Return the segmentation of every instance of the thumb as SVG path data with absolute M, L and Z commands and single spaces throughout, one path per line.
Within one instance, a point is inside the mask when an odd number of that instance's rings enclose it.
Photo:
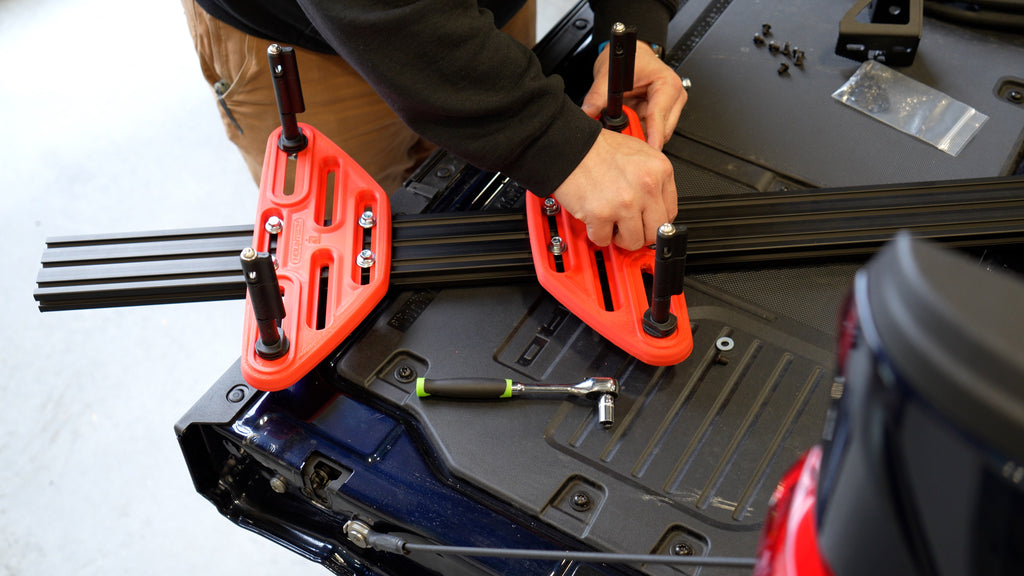
M 595 81 L 590 90 L 584 98 L 581 108 L 590 117 L 598 117 L 602 111 L 607 105 L 607 81 L 600 83 Z

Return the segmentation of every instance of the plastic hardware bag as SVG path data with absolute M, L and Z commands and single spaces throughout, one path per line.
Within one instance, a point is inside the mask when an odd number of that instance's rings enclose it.
M 908 77 L 878 62 L 869 60 L 863 63 L 845 84 L 832 94 L 833 98 L 899 130 L 931 144 L 952 156 L 957 156 L 964 147 L 987 120 L 988 116 L 963 103 L 956 100 L 941 92 Z

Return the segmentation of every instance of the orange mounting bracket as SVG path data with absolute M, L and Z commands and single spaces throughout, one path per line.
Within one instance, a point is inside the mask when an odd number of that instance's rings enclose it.
M 270 360 L 256 352 L 259 335 L 251 300 L 247 295 L 243 332 L 242 373 L 248 383 L 259 390 L 274 391 L 289 387 L 307 374 L 348 336 L 382 299 L 388 289 L 391 255 L 391 213 L 387 194 L 359 165 L 324 135 L 307 124 L 298 124 L 309 143 L 304 149 L 291 155 L 279 149 L 280 127 L 269 138 L 262 174 L 252 249 L 258 252 L 271 252 L 272 244 L 276 247 L 277 278 L 282 292 L 285 314 L 280 328 L 290 344 L 283 356 Z
M 584 224 L 560 208 L 553 198 L 543 198 L 530 194 L 526 200 L 527 220 L 533 260 L 539 283 L 565 307 L 593 329 L 621 349 L 645 363 L 660 366 L 674 365 L 686 359 L 692 351 L 693 343 L 687 307 L 683 293 L 671 296 L 670 309 L 677 319 L 676 330 L 665 337 L 656 337 L 646 332 L 643 325 L 643 315 L 650 307 L 642 274 L 654 274 L 656 252 L 648 247 L 630 252 L 614 245 L 600 247 L 590 241 Z M 622 107 L 630 122 L 622 133 L 644 139 L 639 119 L 632 109 Z

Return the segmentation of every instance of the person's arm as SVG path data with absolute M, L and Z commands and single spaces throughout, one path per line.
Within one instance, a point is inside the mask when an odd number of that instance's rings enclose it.
M 595 12 L 595 41 L 603 42 L 610 37 L 612 25 L 616 22 L 637 27 L 638 42 L 634 74 L 634 89 L 624 94 L 624 102 L 637 112 L 645 131 L 647 143 L 605 130 L 579 167 L 553 194 L 573 215 L 586 223 L 590 239 L 600 246 L 612 242 L 629 250 L 656 242 L 658 226 L 673 221 L 677 213 L 677 193 L 672 165 L 660 151 L 674 130 L 687 96 L 679 76 L 656 55 L 650 44 L 665 46 L 668 22 L 678 9 L 678 2 L 667 0 L 590 0 Z M 594 82 L 581 107 L 590 116 L 597 117 L 607 104 L 608 52 L 606 47 L 599 55 L 594 66 Z M 587 191 L 597 186 L 605 192 L 595 196 Z
M 545 77 L 534 53 L 494 27 L 490 12 L 480 10 L 475 0 L 298 0 L 317 30 L 345 60 L 352 65 L 415 132 L 482 168 L 503 171 L 535 193 L 547 196 L 560 186 L 586 156 L 601 132 L 600 124 L 588 117 L 565 94 L 560 77 Z
M 341 4 L 324 0 L 298 0 L 317 30 L 378 92 L 409 126 L 421 135 L 482 168 L 503 171 L 538 195 L 554 194 L 567 211 L 586 223 L 591 240 L 602 246 L 612 242 L 630 250 L 655 241 L 657 227 L 675 217 L 676 195 L 671 163 L 660 152 L 638 140 L 607 131 L 567 98 L 560 77 L 545 77 L 533 53 L 495 28 L 489 12 L 479 10 L 474 0 L 349 0 Z

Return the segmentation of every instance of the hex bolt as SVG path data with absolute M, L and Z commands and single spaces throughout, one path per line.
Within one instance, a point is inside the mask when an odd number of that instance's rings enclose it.
M 791 46 L 789 42 L 785 42 L 785 43 L 781 51 L 785 56 L 789 57 L 792 55 L 792 51 Z
M 692 86 L 692 82 L 690 78 L 686 77 L 682 77 L 681 79 L 681 83 L 683 87 L 685 90 L 689 90 Z
M 363 249 L 357 256 L 356 262 L 359 267 L 364 268 L 370 268 L 374 265 L 375 261 L 375 256 L 373 252 L 368 249 Z
M 566 250 L 566 246 L 563 240 L 558 236 L 553 236 L 550 241 L 548 247 L 549 251 L 554 255 L 559 255 L 563 254 Z
M 789 66 L 786 62 L 782 62 L 779 67 L 778 69 L 778 73 L 780 76 L 784 75 L 788 75 Z
M 586 511 L 590 509 L 592 505 L 591 497 L 586 491 L 579 491 L 574 493 L 571 499 L 571 506 L 578 511 Z
M 771 35 L 771 25 L 767 23 L 766 23 L 762 25 L 762 35 L 767 36 Z
M 692 556 L 694 552 L 693 548 L 689 545 L 685 543 L 677 543 L 673 546 L 671 551 L 673 555 L 678 556 Z
M 773 54 L 777 54 L 781 49 L 781 48 L 778 44 L 778 43 L 773 40 L 768 43 L 768 47 L 770 52 Z
M 279 475 L 275 475 L 269 480 L 269 484 L 272 490 L 276 493 L 280 494 L 284 494 L 287 490 L 288 485 L 286 480 L 283 476 Z
M 554 198 L 549 197 L 544 199 L 543 206 L 544 214 L 548 216 L 552 216 L 556 214 L 560 211 L 560 207 L 558 203 Z
M 270 216 L 267 220 L 265 224 L 265 229 L 268 233 L 276 235 L 281 233 L 283 229 L 283 221 L 279 217 L 275 216 Z
M 760 47 L 765 45 L 766 41 L 763 35 L 758 33 L 758 34 L 754 34 L 753 41 L 755 45 Z
M 794 50 L 794 64 L 799 67 L 803 66 L 805 59 L 805 52 L 802 50 Z
M 367 229 L 372 228 L 376 224 L 377 220 L 371 209 L 366 209 L 361 215 L 358 221 L 359 224 L 362 228 Z

